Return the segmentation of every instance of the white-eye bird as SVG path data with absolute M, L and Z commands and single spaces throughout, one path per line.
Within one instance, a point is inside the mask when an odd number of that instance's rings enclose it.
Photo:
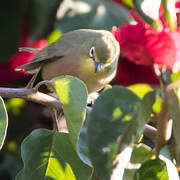
M 86 85 L 88 89 L 88 93 L 98 92 L 101 89 L 113 79 L 116 73 L 120 50 L 119 44 L 114 37 L 111 32 L 103 30 L 80 29 L 74 31 L 63 34 L 58 40 L 41 50 L 32 48 L 21 48 L 21 51 L 28 51 L 32 52 L 36 54 L 32 60 L 28 63 L 19 67 L 15 70 L 24 70 L 30 73 L 34 73 L 41 70 L 42 74 L 42 78 L 45 80 L 49 80 L 55 77 L 63 75 L 69 75 L 77 77 L 83 81 Z

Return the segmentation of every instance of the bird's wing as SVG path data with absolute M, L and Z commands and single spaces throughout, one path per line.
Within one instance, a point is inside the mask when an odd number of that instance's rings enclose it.
M 16 68 L 16 71 L 21 70 L 29 71 L 30 73 L 34 73 L 35 70 L 39 68 L 45 63 L 48 61 L 58 60 L 67 55 L 72 49 L 72 48 L 77 47 L 82 40 L 83 37 L 80 38 L 80 35 L 79 33 L 67 33 L 63 35 L 62 35 L 60 39 L 41 50 L 39 51 L 37 51 L 37 53 L 32 60 L 28 63 L 23 65 Z

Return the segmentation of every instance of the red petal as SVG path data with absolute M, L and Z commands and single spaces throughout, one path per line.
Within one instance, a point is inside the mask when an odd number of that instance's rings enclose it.
M 180 51 L 179 53 L 180 45 L 180 33 L 178 32 L 154 32 L 156 31 L 152 32 L 152 31 L 148 33 L 147 34 L 146 38 L 147 36 L 146 42 L 147 40 L 146 47 L 153 58 L 153 60 L 155 64 L 159 64 L 161 66 L 167 66 L 168 68 L 172 70 L 173 67 L 175 62 L 180 60 Z
M 146 44 L 145 29 L 143 25 L 144 24 L 138 23 L 140 24 L 132 25 L 124 25 L 117 29 L 118 30 L 113 29 L 112 33 L 113 33 L 115 37 L 120 44 L 121 50 L 121 54 L 131 61 L 136 64 L 145 65 L 152 65 L 152 58 L 151 56 L 145 48 Z

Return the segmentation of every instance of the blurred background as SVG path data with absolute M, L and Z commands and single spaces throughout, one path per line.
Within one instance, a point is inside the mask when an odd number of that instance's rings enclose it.
M 24 72 L 15 72 L 15 68 L 30 61 L 33 57 L 33 53 L 23 52 L 18 52 L 18 47 L 24 47 L 43 48 L 58 39 L 62 33 L 82 28 L 101 29 L 111 30 L 114 25 L 118 27 L 130 19 L 129 18 L 128 10 L 131 6 L 131 0 L 126 0 L 126 6 L 120 6 L 124 4 L 119 0 L 35 0 L 7 0 L 1 2 L 0 13 L 0 41 L 0 87 L 24 87 L 28 82 L 31 76 Z M 52 129 L 52 120 L 49 112 L 45 107 L 31 102 L 27 102 L 22 99 L 13 98 L 15 99 L 5 99 L 9 120 L 8 131 L 5 144 L 0 153 L 0 179 L 10 180 L 14 178 L 18 171 L 22 168 L 22 164 L 20 154 L 20 146 L 23 139 L 35 128 L 45 128 Z M 141 82 L 141 83 L 158 84 L 157 80 L 149 67 L 142 66 L 138 66 L 129 61 L 126 58 L 120 57 L 118 72 L 115 80 L 111 83 L 115 84 L 128 85 Z M 38 76 L 38 81 L 40 81 L 42 77 Z

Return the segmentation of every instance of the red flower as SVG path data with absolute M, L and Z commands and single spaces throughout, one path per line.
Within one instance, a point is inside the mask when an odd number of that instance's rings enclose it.
M 178 31 L 170 32 L 166 32 L 166 29 L 162 30 L 164 31 L 159 32 L 152 28 L 148 25 L 145 25 L 141 23 L 139 23 L 135 25 L 124 25 L 118 28 L 119 29 L 112 28 L 112 32 L 118 41 L 119 41 L 121 49 L 121 54 L 125 57 L 127 58 L 134 63 L 140 65 L 147 65 L 158 64 L 160 67 L 165 66 L 169 68 L 170 69 L 175 71 L 175 66 L 176 62 L 180 61 L 180 32 Z
M 167 24 L 164 20 L 162 16 L 163 11 L 161 10 L 160 14 L 160 18 L 162 21 L 163 27 L 162 31 L 158 31 L 154 29 L 148 24 L 139 17 L 134 11 L 130 10 L 131 14 L 136 18 L 137 23 L 134 25 L 126 23 L 118 28 L 114 27 L 112 28 L 112 32 L 117 40 L 120 44 L 121 50 L 121 56 L 119 64 L 121 65 L 125 59 L 132 62 L 137 66 L 132 70 L 132 65 L 129 64 L 129 70 L 127 68 L 123 69 L 125 67 L 119 67 L 117 75 L 116 80 L 122 84 L 125 84 L 122 81 L 122 77 L 120 77 L 122 72 L 124 73 L 125 69 L 130 72 L 129 74 L 133 74 L 132 71 L 137 72 L 137 70 L 139 67 L 138 73 L 140 72 L 140 69 L 146 66 L 151 70 L 151 74 L 149 71 L 149 80 L 147 79 L 145 74 L 141 74 L 141 76 L 134 76 L 140 80 L 136 80 L 142 82 L 145 76 L 145 82 L 152 84 L 157 84 L 157 80 L 154 75 L 152 76 L 152 70 L 153 64 L 157 64 L 160 67 L 166 67 L 175 72 L 180 71 L 180 31 L 178 28 L 174 31 L 170 31 L 167 26 Z M 128 78 L 125 79 L 128 80 L 127 84 L 133 83 L 131 78 L 127 74 Z M 179 8 L 180 4 L 177 4 L 176 8 Z M 127 62 L 123 64 L 128 65 Z M 153 76 L 154 80 L 151 81 Z M 180 15 L 177 13 L 177 17 Z M 143 73 L 147 72 L 143 70 Z M 134 83 L 137 83 L 135 79 Z M 141 65 L 141 68 L 138 66 Z

